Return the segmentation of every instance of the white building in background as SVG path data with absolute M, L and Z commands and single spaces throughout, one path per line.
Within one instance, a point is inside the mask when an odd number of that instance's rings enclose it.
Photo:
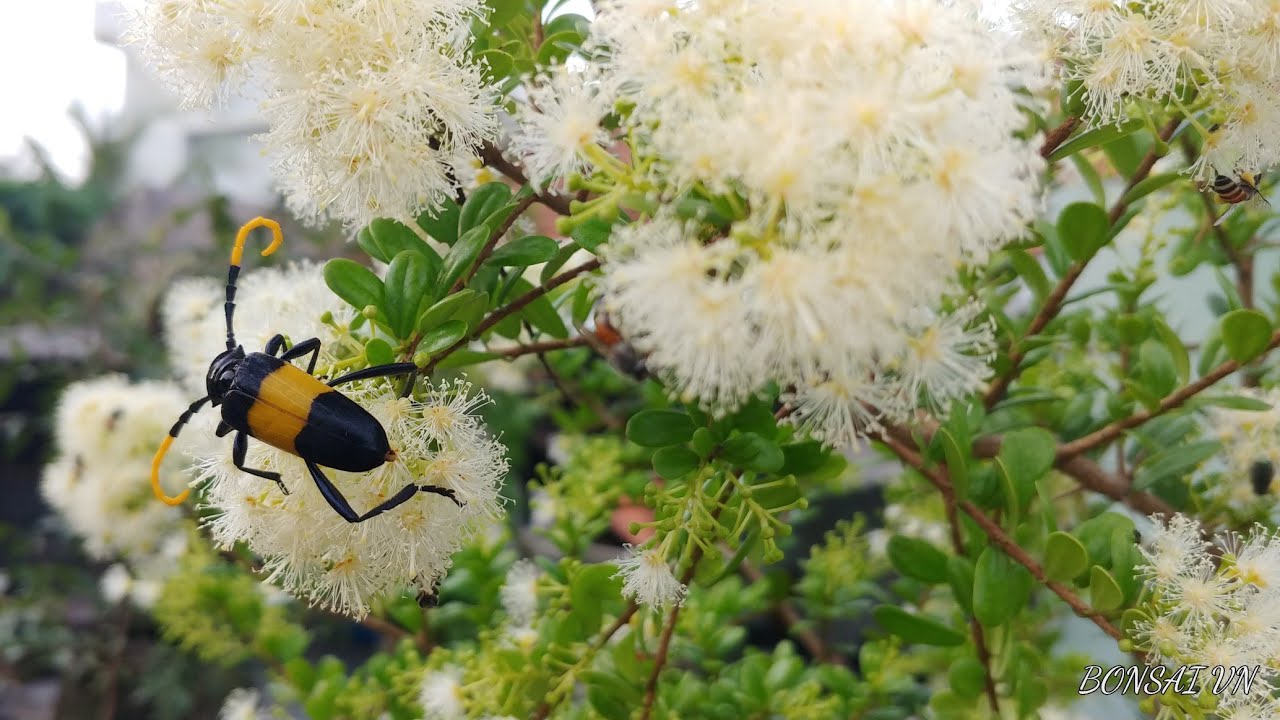
M 121 47 L 126 57 L 126 74 L 124 98 L 118 118 L 113 121 L 126 131 L 138 131 L 128 166 L 127 181 L 131 190 L 188 189 L 225 196 L 237 204 L 265 206 L 274 204 L 276 195 L 269 169 L 269 159 L 261 154 L 260 145 L 250 139 L 251 135 L 266 130 L 266 125 L 257 111 L 258 99 L 236 98 L 224 107 L 207 110 L 185 110 L 180 108 L 177 96 L 168 90 L 143 61 L 137 48 L 124 43 L 126 9 L 119 0 L 98 0 L 95 12 L 95 36 L 101 42 Z

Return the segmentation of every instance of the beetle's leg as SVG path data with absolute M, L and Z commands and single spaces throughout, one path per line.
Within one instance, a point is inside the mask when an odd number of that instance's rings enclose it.
M 307 374 L 313 374 L 321 346 L 321 341 L 317 338 L 311 338 L 297 344 L 290 348 L 280 356 L 280 359 L 287 362 L 311 352 L 311 356 L 307 368 Z
M 152 461 L 151 474 L 151 484 L 154 495 L 163 502 L 171 506 L 179 505 L 187 498 L 190 492 L 189 488 L 173 498 L 164 493 L 159 481 L 159 470 L 162 462 L 170 447 L 183 427 L 190 419 L 210 398 L 204 397 L 192 403 L 181 415 L 171 428 L 168 435 L 162 442 Z
M 283 334 L 277 334 L 268 340 L 264 347 L 264 353 L 270 356 L 275 357 L 284 346 L 285 342 L 285 338 Z
M 220 421 L 216 429 L 215 433 L 217 437 L 223 437 L 228 434 L 234 429 L 224 421 Z
M 283 482 L 280 473 L 251 468 L 245 466 L 248 444 L 248 434 L 241 432 L 234 437 L 232 454 L 234 465 L 239 469 L 252 475 L 273 481 L 277 484 L 282 492 L 287 495 L 289 491 Z
M 394 363 L 371 367 L 351 372 L 329 381 L 327 384 L 332 387 L 348 382 L 372 378 L 405 375 L 417 371 L 417 365 L 411 363 Z
M 346 499 L 327 477 L 317 464 L 307 459 L 306 464 L 322 495 L 335 511 L 350 523 L 362 522 L 390 510 L 407 501 L 419 492 L 429 492 L 447 497 L 460 506 L 463 506 L 452 490 L 433 486 L 425 486 L 407 485 L 391 497 L 362 515 L 357 515 Z

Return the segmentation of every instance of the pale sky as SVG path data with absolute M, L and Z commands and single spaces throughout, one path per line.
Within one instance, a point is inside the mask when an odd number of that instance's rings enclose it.
M 58 168 L 70 178 L 77 179 L 82 174 L 86 151 L 81 135 L 66 111 L 78 100 L 92 120 L 119 109 L 124 96 L 125 62 L 122 51 L 94 40 L 94 0 L 0 0 L 0 97 L 4 98 L 0 121 L 0 167 L 13 168 L 15 156 L 23 155 L 24 137 L 31 136 L 45 146 Z

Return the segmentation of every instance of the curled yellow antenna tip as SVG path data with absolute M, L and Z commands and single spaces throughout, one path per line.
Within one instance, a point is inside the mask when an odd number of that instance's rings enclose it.
M 272 242 L 261 252 L 261 256 L 268 256 L 277 250 L 283 241 L 283 234 L 280 224 L 276 221 L 260 216 L 245 223 L 238 231 L 231 256 L 231 265 L 240 266 L 244 245 L 251 231 L 260 227 L 270 228 L 273 238 Z
M 176 506 L 182 504 L 190 494 L 190 489 L 184 489 L 177 497 L 171 497 L 166 494 L 160 483 L 159 474 L 160 467 L 175 438 L 170 435 L 164 439 L 152 460 L 151 473 L 151 487 L 156 498 L 170 506 Z

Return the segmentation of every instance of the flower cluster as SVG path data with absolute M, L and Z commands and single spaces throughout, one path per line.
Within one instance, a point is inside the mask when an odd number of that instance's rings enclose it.
M 1233 535 L 1216 537 L 1212 544 L 1204 539 L 1200 525 L 1188 516 L 1176 515 L 1164 522 L 1157 522 L 1142 552 L 1146 562 L 1138 568 L 1148 582 L 1147 600 L 1140 608 L 1146 617 L 1135 624 L 1134 637 L 1143 644 L 1151 660 L 1177 666 L 1204 665 L 1262 669 L 1248 693 L 1241 686 L 1221 696 L 1218 712 L 1221 717 L 1274 717 L 1280 710 L 1280 702 L 1271 697 L 1279 666 L 1275 660 L 1280 652 L 1280 536 L 1258 525 L 1248 536 Z M 1197 680 L 1205 684 L 1214 680 L 1204 674 Z
M 837 444 L 850 444 L 875 416 L 864 403 L 901 416 L 924 400 L 940 408 L 982 386 L 993 342 L 990 328 L 967 306 L 950 316 L 935 313 L 962 263 L 983 261 L 1003 241 L 1018 235 L 1039 206 L 1036 178 L 1042 166 L 1034 141 L 1016 137 L 1025 124 L 1015 89 L 1041 82 L 1012 38 L 996 35 L 963 5 L 922 0 L 899 3 L 851 0 L 682 3 L 656 1 L 603 3 L 589 42 L 595 51 L 582 68 L 559 70 L 532 92 L 516 143 L 539 176 L 593 168 L 592 188 L 618 188 L 611 201 L 643 195 L 651 218 L 615 229 L 607 253 L 602 287 L 607 308 L 625 335 L 680 395 L 716 409 L 732 407 L 771 381 L 791 390 L 792 420 Z M 718 228 L 679 210 L 690 197 L 711 198 L 732 219 Z M 606 151 L 608 137 L 598 128 L 612 114 L 631 146 L 626 163 Z
M 476 411 L 489 400 L 468 382 L 443 380 L 409 397 L 400 397 L 399 380 L 375 379 L 344 384 L 341 391 L 371 413 L 386 431 L 397 458 L 367 473 L 323 470 L 358 513 L 373 508 L 408 485 L 434 486 L 451 490 L 463 506 L 437 494 L 419 493 L 389 512 L 362 523 L 348 523 L 325 501 L 302 459 L 251 439 L 246 465 L 280 473 L 287 495 L 277 484 L 239 471 L 233 464 L 230 437 L 216 438 L 217 411 L 198 414 L 184 432 L 196 462 L 196 483 L 204 488 L 203 503 L 213 511 L 206 523 L 220 547 L 242 542 L 264 560 L 264 571 L 287 591 L 322 606 L 359 617 L 367 614 L 369 597 L 413 585 L 429 591 L 443 574 L 464 538 L 500 513 L 499 485 L 506 472 L 505 448 L 490 436 Z M 351 338 L 350 324 L 333 319 L 345 316 L 338 299 L 324 289 L 320 266 L 305 264 L 254 273 L 243 278 L 239 296 L 256 311 L 238 315 L 237 338 L 246 345 L 263 341 L 281 327 L 290 329 L 294 343 L 315 335 L 323 342 L 317 373 L 359 368 L 362 344 Z M 174 291 L 183 297 L 171 319 L 221 323 L 221 293 L 216 287 L 187 282 Z M 170 342 L 183 338 L 209 346 L 202 358 L 192 349 L 181 356 L 188 364 L 174 369 L 189 382 L 201 382 L 209 361 L 221 348 L 218 330 L 167 326 Z M 203 291 L 207 308 L 200 309 L 198 298 Z
M 1224 119 L 1220 133 L 1206 133 L 1206 151 L 1196 167 L 1201 178 L 1215 170 L 1228 174 L 1233 168 L 1254 172 L 1266 169 L 1280 159 L 1280 87 L 1274 78 L 1280 63 L 1280 4 L 1248 0 L 1144 0 L 1138 3 L 1115 0 L 1021 0 L 1019 18 L 1034 32 L 1047 36 L 1057 48 L 1067 80 L 1078 82 L 1087 116 L 1098 123 L 1123 120 L 1133 111 L 1133 102 L 1184 103 L 1210 108 Z
M 69 385 L 60 399 L 55 416 L 55 441 L 60 456 L 45 468 L 41 491 L 44 498 L 61 516 L 71 531 L 81 538 L 88 553 L 98 559 L 123 559 L 140 571 L 173 555 L 173 548 L 184 541 L 180 528 L 181 512 L 153 501 L 149 478 L 151 460 L 157 445 L 186 406 L 183 393 L 171 383 L 132 383 L 122 376 L 106 376 Z M 180 486 L 180 462 L 176 458 L 162 467 L 161 482 L 171 489 Z M 118 578 L 104 578 L 104 588 L 120 587 Z
M 381 216 L 407 219 L 452 195 L 458 173 L 469 165 L 473 149 L 496 132 L 493 93 L 484 81 L 482 67 L 465 54 L 469 24 L 483 5 L 479 0 L 374 0 L 366 3 L 331 0 L 148 0 L 135 19 L 131 35 L 142 44 L 146 57 L 191 106 L 207 106 L 251 85 L 267 96 L 262 106 L 270 128 L 261 138 L 275 161 L 276 174 L 295 212 L 307 218 L 332 217 L 356 225 Z

